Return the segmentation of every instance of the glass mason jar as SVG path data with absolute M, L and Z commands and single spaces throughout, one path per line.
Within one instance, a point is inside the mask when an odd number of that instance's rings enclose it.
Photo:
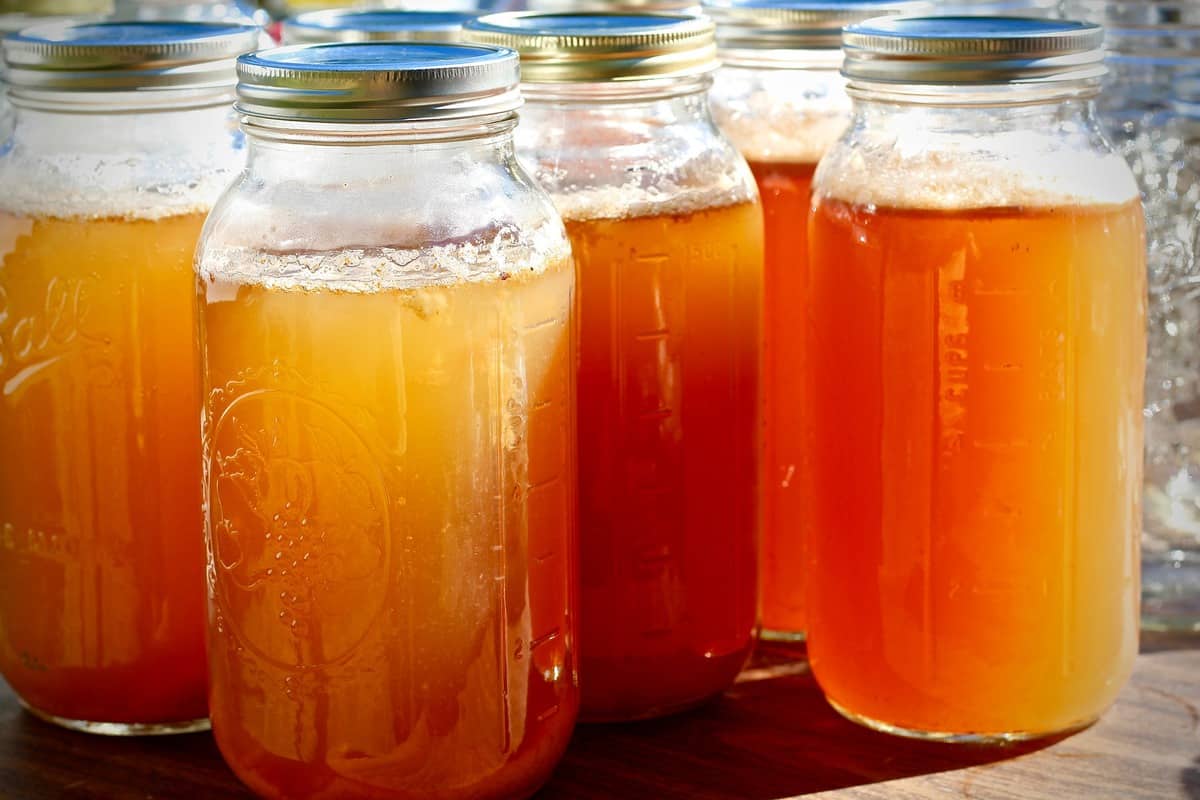
M 264 797 L 502 799 L 527 796 L 545 781 L 567 745 L 577 713 L 575 630 L 577 524 L 574 377 L 574 272 L 565 232 L 550 200 L 518 166 L 511 141 L 519 98 L 517 57 L 510 50 L 437 44 L 331 43 L 268 50 L 239 60 L 238 106 L 249 145 L 247 169 L 212 210 L 198 254 L 210 614 L 211 717 L 218 746 L 240 778 Z
M 201 518 L 192 258 L 204 216 L 243 160 L 230 124 L 234 56 L 253 48 L 257 30 L 237 25 L 56 23 L 27 29 L 3 40 L 10 94 L 18 115 L 10 146 L 0 157 L 0 431 L 6 457 L 0 465 L 0 671 L 28 709 L 67 727 L 108 734 L 157 733 L 191 730 L 206 726 L 202 525 Z
M 760 521 L 760 383 L 762 280 L 762 217 L 752 176 L 744 160 L 711 119 L 707 93 L 715 60 L 713 25 L 709 20 L 680 17 L 509 14 L 484 17 L 465 26 L 468 38 L 512 47 L 521 53 L 525 101 L 517 153 L 554 198 L 571 237 L 580 283 L 581 356 L 579 380 L 583 718 L 594 721 L 632 719 L 667 714 L 707 700 L 731 685 L 751 649 L 756 626 L 757 541 Z
M 817 162 L 847 126 L 852 106 L 841 73 L 841 30 L 846 24 L 915 7 L 900 0 L 850 0 L 838 3 L 816 0 L 707 0 L 705 10 L 716 22 L 721 69 L 716 73 L 711 99 L 716 122 L 749 162 L 763 202 L 766 252 L 764 282 L 765 314 L 764 404 L 765 412 L 764 523 L 762 562 L 762 639 L 791 641 L 804 638 L 804 575 L 808 568 L 803 532 L 806 506 L 800 474 L 805 462 L 803 370 L 806 342 L 796 319 L 806 313 L 803 288 L 807 272 L 807 221 L 811 203 L 811 181 Z
M 1200 631 L 1200 294 L 1200 261 L 1196 255 L 1200 242 L 1200 156 L 1193 76 L 1200 71 L 1200 5 L 1182 0 L 1151 0 L 1133 1 L 1067 0 L 1064 12 L 1105 25 L 1110 73 L 1097 103 L 1100 122 L 1138 177 L 1146 212 L 1149 259 L 1148 359 L 1146 389 L 1146 463 L 1143 528 L 1142 615 L 1146 627 Z
M 812 422 L 811 558 L 808 644 L 812 670 L 830 701 L 848 717 L 883 731 L 918 737 L 986 741 L 1038 737 L 1087 725 L 1112 702 L 1131 670 L 1138 644 L 1138 536 L 1140 513 L 1145 294 L 1142 210 L 1133 176 L 1099 131 L 1091 106 L 1104 70 L 1100 26 L 1022 18 L 895 18 L 852 25 L 844 34 L 848 88 L 856 104 L 851 126 L 816 169 L 810 235 L 808 388 Z
M 102 16 L 112 9 L 112 0 L 9 0 L 0 16 L 0 40 L 6 35 L 35 25 L 81 17 Z M 13 113 L 4 90 L 4 68 L 0 62 L 0 148 L 7 141 L 12 129 Z
M 306 43 L 370 41 L 455 42 L 461 38 L 462 24 L 474 18 L 474 14 L 462 12 L 422 12 L 386 9 L 351 10 L 334 9 L 305 13 L 285 20 L 281 26 L 282 40 L 285 45 Z

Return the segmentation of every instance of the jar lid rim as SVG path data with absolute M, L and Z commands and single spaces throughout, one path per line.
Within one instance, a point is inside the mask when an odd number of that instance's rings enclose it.
M 842 36 L 845 59 L 843 71 L 848 78 L 882 82 L 936 84 L 991 84 L 1080 80 L 1104 75 L 1103 27 L 1092 23 L 1024 17 L 931 17 L 899 16 L 873 19 L 847 26 Z
M 683 14 L 505 12 L 481 17 L 464 25 L 464 39 L 513 49 L 520 54 L 523 80 L 529 83 L 560 83 L 644 80 L 694 76 L 716 69 L 715 23 L 707 17 Z
M 231 87 L 235 81 L 234 58 L 257 47 L 261 29 L 254 25 L 227 22 L 72 20 L 41 23 L 5 37 L 2 44 L 8 82 L 15 88 L 43 89 L 59 91 L 124 91 L 148 89 Z
M 241 56 L 237 63 L 238 110 L 249 115 L 279 119 L 354 122 L 410 121 L 484 116 L 511 112 L 520 105 L 518 56 L 511 50 L 483 45 L 453 43 L 368 41 L 291 45 Z

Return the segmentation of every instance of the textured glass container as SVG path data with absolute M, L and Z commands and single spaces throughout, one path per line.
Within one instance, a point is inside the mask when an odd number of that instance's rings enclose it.
M 1063 14 L 1105 24 L 1110 72 L 1097 104 L 1100 123 L 1118 150 L 1126 157 L 1141 187 L 1147 220 L 1148 262 L 1148 355 L 1146 393 L 1146 453 L 1143 556 L 1143 625 L 1157 629 L 1200 630 L 1200 266 L 1197 262 L 1200 231 L 1200 86 L 1195 77 L 1200 68 L 1200 5 L 1192 2 L 1069 0 L 1063 4 Z
M 1133 175 L 1099 131 L 1091 105 L 1103 75 L 1102 29 L 1094 25 L 1026 19 L 900 17 L 872 20 L 845 28 L 845 73 L 855 108 L 850 126 L 816 168 L 809 228 L 806 395 L 809 424 L 808 551 L 807 634 L 812 673 L 832 705 L 851 718 L 889 733 L 955 741 L 1007 741 L 1051 735 L 1090 724 L 1112 703 L 1132 668 L 1138 640 L 1137 547 L 1141 525 L 1145 264 L 1142 212 Z
M 55 23 L 29 27 L 5 39 L 4 52 L 15 121 L 12 137 L 0 153 L 0 490 L 0 672 L 29 710 L 55 723 L 78 730 L 115 735 L 172 733 L 207 727 L 202 535 L 192 258 L 206 213 L 243 163 L 245 150 L 230 125 L 235 56 L 255 47 L 254 26 L 190 23 Z
M 360 42 L 290 46 L 239 60 L 238 107 L 248 146 L 247 167 L 213 209 L 197 252 L 209 593 L 210 708 L 216 742 L 235 773 L 263 798 L 358 800 L 505 800 L 533 795 L 567 747 L 579 702 L 576 654 L 575 274 L 563 225 L 550 200 L 518 165 L 512 143 L 519 97 L 517 57 L 507 50 L 436 44 Z
M 684 15 L 525 14 L 488 15 L 464 26 L 465 37 L 518 50 L 522 57 L 523 122 L 516 135 L 518 156 L 550 194 L 564 219 L 578 269 L 580 322 L 579 414 L 582 720 L 625 721 L 675 713 L 713 698 L 732 685 L 750 653 L 757 627 L 757 549 L 760 521 L 760 386 L 763 249 L 762 215 L 754 180 L 743 158 L 712 121 L 708 93 L 716 52 L 713 23 Z

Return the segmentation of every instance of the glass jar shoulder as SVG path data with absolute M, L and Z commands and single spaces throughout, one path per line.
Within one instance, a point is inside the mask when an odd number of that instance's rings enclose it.
M 450 149 L 413 152 L 413 148 L 308 148 L 261 150 L 216 204 L 205 226 L 197 258 L 202 278 L 271 284 L 280 287 L 358 291 L 399 290 L 538 274 L 570 260 L 565 229 L 551 202 L 511 157 L 491 159 Z
M 523 163 L 551 196 L 566 220 L 614 219 L 684 213 L 757 201 L 757 190 L 744 158 L 714 123 L 704 94 L 698 94 L 650 103 L 528 103 L 522 113 L 522 123 L 517 132 L 517 151 Z
M 1134 203 L 1138 197 L 1137 185 L 1124 159 L 1114 152 L 1089 113 L 1063 114 L 1050 109 L 976 109 L 923 107 L 858 110 L 846 131 L 822 159 L 814 176 L 814 196 L 820 201 L 833 199 L 857 206 L 950 212 L 965 210 L 1016 208 L 1113 207 Z
M 816 164 L 845 129 L 851 117 L 851 102 L 836 64 L 826 58 L 818 61 L 804 61 L 789 65 L 755 66 L 737 63 L 725 65 L 716 73 L 711 95 L 714 118 L 719 126 L 751 163 Z
M 244 146 L 229 109 L 224 107 L 143 114 L 91 114 L 84 116 L 20 110 L 12 136 L 0 155 L 0 209 L 10 214 L 30 217 L 156 219 L 207 212 L 244 163 Z

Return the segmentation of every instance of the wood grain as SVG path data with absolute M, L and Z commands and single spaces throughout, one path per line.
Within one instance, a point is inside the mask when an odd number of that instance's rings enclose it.
M 873 733 L 843 720 L 826 705 L 807 671 L 780 651 L 767 651 L 722 700 L 684 716 L 635 725 L 580 727 L 561 767 L 538 800 L 663 800 L 671 797 L 704 800 L 774 800 L 804 796 L 826 800 L 921 800 L 932 798 L 1096 800 L 1200 800 L 1200 639 L 1147 637 L 1132 680 L 1108 715 L 1089 730 L 1058 741 L 1004 748 L 986 748 L 913 742 Z M 250 797 L 223 765 L 209 735 L 132 740 L 93 737 L 60 730 L 22 712 L 8 688 L 0 682 L 0 797 L 4 800 L 244 800 Z

